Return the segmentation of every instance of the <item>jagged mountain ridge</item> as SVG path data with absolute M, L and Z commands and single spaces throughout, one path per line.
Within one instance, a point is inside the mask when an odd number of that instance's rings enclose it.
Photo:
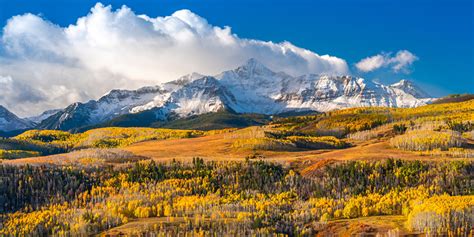
M 53 109 L 51 110 L 47 110 L 36 116 L 28 117 L 24 119 L 26 119 L 34 123 L 34 124 L 38 124 L 49 117 L 63 110 L 59 109 Z
M 20 118 L 1 105 L 0 106 L 0 131 L 8 132 L 10 131 L 27 129 L 33 127 L 34 123 L 26 119 L 24 119 Z
M 113 90 L 98 100 L 92 100 L 86 103 L 74 103 L 63 110 L 44 120 L 37 127 L 41 129 L 56 129 L 67 130 L 102 123 L 122 115 L 138 113 L 145 111 L 153 111 L 156 120 L 166 120 L 180 118 L 224 110 L 228 110 L 240 113 L 277 114 L 292 111 L 305 111 L 312 110 L 321 112 L 336 109 L 364 106 L 415 107 L 429 103 L 432 99 L 424 92 L 409 81 L 404 80 L 388 86 L 360 78 L 349 76 L 306 75 L 294 77 L 282 72 L 273 72 L 255 59 L 250 59 L 243 65 L 233 70 L 226 71 L 214 76 L 205 76 L 195 73 L 191 74 L 170 82 L 155 86 L 145 87 L 135 90 Z

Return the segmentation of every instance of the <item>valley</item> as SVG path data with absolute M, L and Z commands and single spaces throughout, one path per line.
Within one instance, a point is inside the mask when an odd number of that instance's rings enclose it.
M 0 161 L 3 194 L 0 199 L 6 201 L 3 210 L 2 233 L 27 234 L 99 234 L 103 236 L 138 235 L 155 232 L 165 236 L 180 233 L 229 236 L 243 234 L 305 236 L 324 236 L 330 233 L 340 235 L 394 235 L 464 233 L 472 233 L 472 216 L 468 215 L 474 206 L 473 188 L 474 154 L 474 99 L 451 103 L 439 103 L 413 108 L 360 107 L 299 116 L 277 117 L 263 125 L 211 130 L 194 130 L 157 128 L 117 127 L 97 128 L 78 133 L 53 130 L 30 130 L 11 138 L 0 140 L 3 157 Z M 44 198 L 12 198 L 40 192 Z M 431 225 L 424 224 L 424 217 L 432 220 Z M 18 189 L 10 189 L 13 183 L 20 185 Z

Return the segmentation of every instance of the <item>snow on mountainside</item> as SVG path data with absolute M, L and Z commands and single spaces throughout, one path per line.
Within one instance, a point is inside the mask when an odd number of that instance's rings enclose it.
M 39 115 L 25 118 L 26 119 L 36 124 L 38 124 L 40 123 L 44 120 L 58 112 L 62 110 L 60 109 L 52 109 L 54 110 L 49 110 L 45 111 Z
M 235 99 L 232 94 L 229 93 L 226 88 L 221 85 L 218 80 L 212 77 L 204 77 L 200 79 L 194 80 L 172 93 L 165 107 L 168 111 L 173 112 L 179 116 L 177 117 L 185 117 L 193 115 L 197 115 L 210 112 L 216 112 L 227 107 L 235 103 Z
M 400 80 L 400 81 L 391 85 L 390 87 L 399 89 L 406 93 L 411 95 L 417 98 L 427 98 L 430 96 L 422 90 L 417 86 L 410 81 L 406 80 Z
M 121 115 L 131 113 L 133 108 L 135 107 L 144 105 L 154 100 L 156 96 L 167 92 L 160 86 L 153 86 L 151 87 L 144 87 L 137 90 L 113 90 L 96 101 L 92 100 L 86 103 L 75 103 L 67 107 L 63 110 L 44 120 L 38 125 L 38 128 L 43 129 L 54 129 L 67 130 L 79 127 L 101 123 Z
M 188 84 L 196 80 L 204 77 L 203 75 L 196 73 L 191 73 L 193 74 L 186 75 L 174 81 L 169 82 L 162 85 L 162 89 L 161 93 L 157 93 L 152 100 L 142 105 L 135 106 L 129 111 L 132 113 L 136 113 L 164 106 L 164 103 L 171 97 L 171 92 L 175 91 L 179 89 L 183 86 Z
M 309 110 L 324 111 L 350 107 L 369 106 L 414 107 L 429 103 L 432 99 L 412 83 L 406 80 L 387 86 L 382 84 L 350 76 L 303 75 L 298 77 L 294 77 L 282 72 L 273 72 L 255 59 L 250 59 L 243 65 L 233 70 L 226 71 L 216 76 L 205 76 L 195 73 L 182 77 L 177 80 L 155 86 L 141 88 L 137 90 L 113 90 L 96 101 L 92 100 L 86 103 L 76 103 L 70 106 L 41 122 L 38 128 L 57 129 L 65 130 L 102 123 L 121 115 L 137 113 L 144 111 L 153 111 L 157 120 L 164 120 L 219 111 L 221 109 L 228 109 L 240 113 L 274 114 L 292 111 L 305 111 Z
M 216 76 L 220 81 L 232 94 L 237 95 L 237 106 L 232 108 L 237 112 L 246 113 L 250 112 L 268 114 L 282 113 L 291 110 L 308 110 L 325 111 L 342 108 L 362 106 L 413 107 L 423 105 L 430 101 L 427 95 L 409 81 L 403 80 L 391 86 L 387 86 L 351 76 L 334 76 L 306 75 L 298 77 L 292 77 L 284 73 L 277 73 L 273 72 L 252 58 L 244 65 L 234 70 L 228 71 Z
M 34 124 L 32 122 L 25 119 L 21 119 L 11 112 L 4 107 L 0 105 L 0 131 L 4 131 L 5 132 L 17 130 L 27 129 L 33 127 Z

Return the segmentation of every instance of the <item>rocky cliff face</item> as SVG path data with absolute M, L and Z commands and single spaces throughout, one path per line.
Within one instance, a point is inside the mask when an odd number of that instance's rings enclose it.
M 275 114 L 292 111 L 302 111 L 306 110 L 325 111 L 342 108 L 366 106 L 413 107 L 427 104 L 432 100 L 428 95 L 409 81 L 403 80 L 389 86 L 351 76 L 330 76 L 313 74 L 294 77 L 281 72 L 274 72 L 269 69 L 254 59 L 249 59 L 247 63 L 233 70 L 226 71 L 214 76 L 205 76 L 195 73 L 185 76 L 174 81 L 155 86 L 141 88 L 137 90 L 113 90 L 96 101 L 92 100 L 86 103 L 76 103 L 71 105 L 40 123 L 39 128 L 68 130 L 75 127 L 88 126 L 103 122 L 124 114 L 153 110 L 157 120 L 163 120 L 179 117 L 184 117 L 212 112 L 216 112 L 221 109 L 229 109 L 239 113 Z

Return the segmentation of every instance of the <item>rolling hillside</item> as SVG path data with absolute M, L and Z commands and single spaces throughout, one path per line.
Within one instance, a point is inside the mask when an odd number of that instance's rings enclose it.
M 313 115 L 274 118 L 271 123 L 265 125 L 207 131 L 154 128 L 99 128 L 80 133 L 45 130 L 31 130 L 12 138 L 2 140 L 4 160 L 0 160 L 0 174 L 4 179 L 0 200 L 7 200 L 0 212 L 6 214 L 0 234 L 11 233 L 22 235 L 33 233 L 40 235 L 61 234 L 143 235 L 149 233 L 162 233 L 173 235 L 176 231 L 206 235 L 247 235 L 324 236 L 328 234 L 349 235 L 393 235 L 434 234 L 467 236 L 472 234 L 473 187 L 474 155 L 474 100 L 464 102 L 435 104 L 416 108 L 397 109 L 379 108 L 353 108 Z M 54 149 L 57 154 L 44 156 L 47 149 Z M 41 193 L 40 198 L 34 198 L 28 193 Z M 21 182 L 17 189 L 7 188 Z M 29 197 L 12 199 L 8 197 Z
M 174 159 L 189 160 L 195 157 L 201 157 L 205 159 L 218 160 L 254 158 L 272 159 L 303 162 L 305 164 L 323 159 L 343 160 L 348 159 L 385 159 L 390 158 L 413 159 L 468 158 L 472 156 L 473 151 L 472 124 L 474 120 L 474 99 L 466 102 L 429 105 L 417 108 L 396 109 L 380 108 L 354 108 L 314 115 L 282 118 L 277 118 L 269 125 L 250 127 L 238 130 L 232 129 L 203 132 L 196 130 L 183 130 L 140 128 L 108 128 L 94 129 L 83 133 L 73 134 L 65 132 L 41 131 L 29 131 L 15 137 L 13 141 L 29 142 L 38 145 L 58 147 L 65 149 L 98 148 L 108 148 L 121 147 L 136 154 L 160 160 L 169 160 Z M 415 151 L 399 149 L 390 144 L 394 137 L 401 136 L 407 131 L 431 131 L 435 134 L 444 134 L 443 131 L 453 131 L 459 133 L 463 143 L 457 148 L 426 151 Z M 189 123 L 203 126 L 199 119 Z M 22 148 L 18 150 L 29 150 Z

